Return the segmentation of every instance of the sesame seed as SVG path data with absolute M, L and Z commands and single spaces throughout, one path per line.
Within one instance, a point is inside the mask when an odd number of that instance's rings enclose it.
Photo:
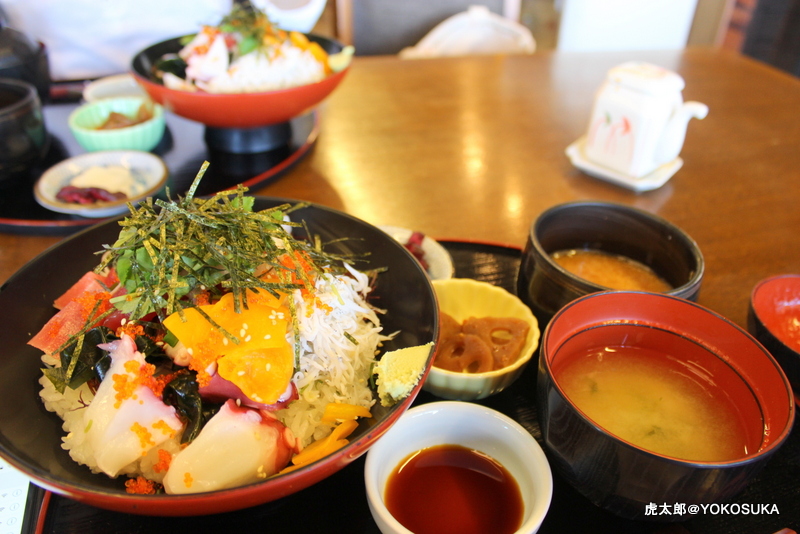
M 252 336 L 248 335 L 247 335 L 244 340 L 245 342 L 249 342 L 252 338 Z

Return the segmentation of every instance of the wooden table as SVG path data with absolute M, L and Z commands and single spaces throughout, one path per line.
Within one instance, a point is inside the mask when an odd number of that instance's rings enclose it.
M 417 229 L 437 238 L 472 240 L 523 246 L 531 222 L 544 210 L 562 202 L 591 199 L 626 203 L 657 214 L 686 230 L 698 243 L 706 259 L 706 273 L 698 302 L 745 326 L 748 296 L 756 281 L 777 273 L 800 272 L 800 120 L 800 80 L 743 56 L 711 48 L 664 52 L 583 54 L 542 53 L 526 57 L 486 57 L 401 61 L 391 57 L 357 57 L 346 80 L 320 108 L 321 131 L 314 150 L 287 175 L 253 193 L 308 200 L 348 212 L 371 223 L 397 225 Z M 683 151 L 684 166 L 668 183 L 656 190 L 639 194 L 588 176 L 571 165 L 563 150 L 585 132 L 595 93 L 608 69 L 630 59 L 646 60 L 677 71 L 687 80 L 683 99 L 701 101 L 711 108 L 706 120 L 690 122 Z M 0 281 L 5 281 L 23 264 L 60 238 L 0 234 Z
M 527 57 L 495 57 L 402 61 L 389 57 L 357 58 L 346 80 L 319 109 L 321 129 L 315 148 L 287 174 L 253 193 L 307 200 L 342 210 L 372 223 L 405 226 L 445 240 L 469 240 L 522 247 L 533 219 L 550 206 L 574 200 L 606 200 L 631 205 L 660 215 L 684 229 L 699 243 L 707 265 L 699 302 L 745 327 L 749 291 L 761 279 L 774 274 L 800 272 L 800 121 L 800 81 L 770 67 L 731 53 L 706 48 L 667 52 L 583 54 L 542 53 Z M 586 130 L 594 95 L 608 69 L 630 59 L 646 60 L 678 72 L 686 79 L 685 99 L 701 101 L 711 108 L 706 120 L 690 122 L 683 152 L 684 166 L 666 185 L 651 192 L 636 193 L 586 175 L 571 165 L 563 151 Z M 377 529 L 366 509 L 360 461 L 274 510 L 268 506 L 236 514 L 237 525 L 268 525 L 273 532 L 296 531 L 305 512 L 304 497 L 329 520 L 332 531 L 375 533 Z M 46 532 L 104 532 L 129 524 L 131 533 L 229 520 L 222 518 L 128 518 L 80 506 L 60 497 Z M 18 268 L 61 238 L 0 233 L 0 282 L 6 281 Z M 549 532 L 564 532 L 579 513 L 586 528 L 602 513 L 587 504 L 573 513 L 563 482 L 551 510 Z M 734 532 L 740 519 L 731 516 L 702 518 L 690 526 L 692 531 Z M 791 499 L 764 534 L 786 526 L 799 527 Z M 490 398 L 489 405 L 505 411 L 518 410 L 516 391 Z M 690 531 L 680 525 L 649 528 L 626 525 L 626 532 L 684 534 Z M 798 444 L 795 439 L 786 461 L 796 466 Z M 346 506 L 328 496 L 345 487 Z M 623 532 L 612 523 L 609 531 Z

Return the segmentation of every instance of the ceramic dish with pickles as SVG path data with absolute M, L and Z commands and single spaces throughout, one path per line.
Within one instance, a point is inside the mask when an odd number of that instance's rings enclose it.
M 80 145 L 87 151 L 114 150 L 131 150 L 150 151 L 156 147 L 164 135 L 166 124 L 162 106 L 153 102 L 146 96 L 118 96 L 98 100 L 84 104 L 71 113 L 68 120 L 70 130 Z
M 485 282 L 461 278 L 452 278 L 447 280 L 433 280 L 433 286 L 438 300 L 440 321 L 439 344 L 434 363 L 423 386 L 425 390 L 439 397 L 454 400 L 478 400 L 500 392 L 512 384 L 522 373 L 536 350 L 540 334 L 537 321 L 528 307 L 518 298 L 504 289 Z
M 166 185 L 169 175 L 166 165 L 162 159 L 151 153 L 132 150 L 114 150 L 85 153 L 65 160 L 48 169 L 34 185 L 34 197 L 41 206 L 56 212 L 90 218 L 101 218 L 119 215 L 128 211 L 128 204 L 135 204 L 160 192 Z

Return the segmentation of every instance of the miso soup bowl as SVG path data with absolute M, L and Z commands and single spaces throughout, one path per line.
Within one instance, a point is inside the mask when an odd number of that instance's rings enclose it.
M 697 299 L 704 272 L 704 260 L 698 245 L 689 235 L 669 221 L 645 211 L 621 204 L 598 202 L 572 202 L 555 206 L 542 213 L 532 224 L 523 252 L 518 281 L 517 295 L 532 309 L 543 329 L 554 314 L 567 303 L 586 294 L 618 288 L 604 287 L 573 274 L 555 262 L 551 255 L 558 250 L 591 249 L 629 258 L 647 266 L 668 283 L 673 288 L 665 293 L 693 301 Z
M 743 489 L 787 439 L 794 421 L 795 407 L 788 379 L 771 354 L 748 333 L 730 321 L 695 303 L 674 296 L 655 293 L 615 291 L 592 294 L 573 301 L 555 315 L 543 334 L 537 380 L 537 408 L 544 441 L 552 466 L 576 489 L 599 507 L 624 518 L 637 520 L 682 521 L 686 516 L 646 515 L 646 507 L 663 503 L 708 504 L 731 499 Z M 725 461 L 693 461 L 671 457 L 646 450 L 617 436 L 590 419 L 565 393 L 561 381 L 561 370 L 567 358 L 590 348 L 606 346 L 637 347 L 672 356 L 683 373 L 704 385 L 716 384 L 727 395 L 745 428 L 741 436 L 746 444 L 740 457 Z

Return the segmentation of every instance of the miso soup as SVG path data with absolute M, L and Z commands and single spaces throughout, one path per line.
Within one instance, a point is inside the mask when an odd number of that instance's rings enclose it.
M 659 350 L 658 343 L 640 343 L 642 337 L 665 336 L 678 337 L 658 330 L 636 327 L 628 330 L 636 335 L 624 335 L 619 338 L 628 341 L 618 344 L 586 347 L 566 353 L 559 352 L 556 380 L 565 394 L 584 415 L 609 432 L 641 448 L 663 455 L 693 461 L 719 462 L 739 459 L 758 450 L 761 443 L 762 427 L 758 405 L 744 382 L 719 358 L 686 340 L 669 343 L 667 349 L 677 353 L 673 354 Z
M 667 292 L 673 288 L 650 268 L 642 263 L 627 257 L 592 249 L 572 249 L 558 251 L 551 254 L 554 261 L 569 272 L 588 281 L 608 288 L 620 290 L 635 290 L 655 292 Z

